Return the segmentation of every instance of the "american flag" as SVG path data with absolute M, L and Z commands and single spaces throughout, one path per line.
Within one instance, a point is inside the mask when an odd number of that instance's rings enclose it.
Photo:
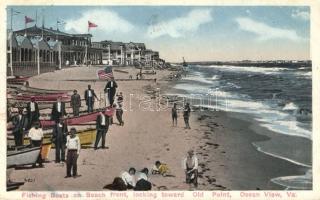
M 108 66 L 103 69 L 97 71 L 98 78 L 101 79 L 108 79 L 113 77 L 112 67 L 110 66 Z

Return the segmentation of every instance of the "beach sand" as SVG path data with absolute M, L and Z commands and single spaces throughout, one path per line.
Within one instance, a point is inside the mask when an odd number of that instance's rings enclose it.
M 124 126 L 112 125 L 107 133 L 106 142 L 108 149 L 93 150 L 92 148 L 82 149 L 78 161 L 78 172 L 82 177 L 65 179 L 66 171 L 66 165 L 54 163 L 54 148 L 50 154 L 49 159 L 44 168 L 25 168 L 13 171 L 10 176 L 12 181 L 28 181 L 18 190 L 37 191 L 74 190 L 89 190 L 93 191 L 102 190 L 103 186 L 112 182 L 114 177 L 118 176 L 123 171 L 133 167 L 139 170 L 145 167 L 151 168 L 156 160 L 167 163 L 173 177 L 164 177 L 157 175 L 150 175 L 150 180 L 154 184 L 153 190 L 165 189 L 170 190 L 188 190 L 193 188 L 186 184 L 182 165 L 182 161 L 189 149 L 194 149 L 199 159 L 199 190 L 231 190 L 284 189 L 271 183 L 269 179 L 280 176 L 304 174 L 305 168 L 262 153 L 256 150 L 252 142 L 268 140 L 268 136 L 255 134 L 260 130 L 253 131 L 250 127 L 255 125 L 245 120 L 234 117 L 232 113 L 220 112 L 214 112 L 214 115 L 192 112 L 190 121 L 191 129 L 184 129 L 182 114 L 179 112 L 178 127 L 172 127 L 171 116 L 171 108 L 165 109 L 165 105 L 159 104 L 159 99 L 156 91 L 165 91 L 170 85 L 165 79 L 172 71 L 157 71 L 157 75 L 144 75 L 152 79 L 157 78 L 157 82 L 144 80 L 118 81 L 118 92 L 123 92 L 125 100 Z M 99 98 L 103 97 L 103 88 L 107 82 L 95 81 L 75 81 L 75 79 L 82 80 L 96 79 L 97 67 L 77 67 L 44 74 L 30 79 L 30 87 L 49 89 L 71 90 L 77 89 L 82 98 L 87 85 L 91 84 Z M 116 79 L 127 79 L 131 73 L 134 79 L 138 70 L 129 67 L 120 69 L 130 73 L 113 72 Z M 95 102 L 95 108 L 101 107 L 104 103 Z M 113 122 L 117 122 L 115 116 Z M 159 112 L 159 105 L 162 106 Z

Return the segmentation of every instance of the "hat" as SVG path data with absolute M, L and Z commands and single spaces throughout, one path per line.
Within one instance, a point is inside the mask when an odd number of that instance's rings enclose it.
M 191 150 L 187 150 L 189 151 L 187 152 L 191 154 L 192 153 L 193 155 L 194 151 L 193 149 L 189 149 Z

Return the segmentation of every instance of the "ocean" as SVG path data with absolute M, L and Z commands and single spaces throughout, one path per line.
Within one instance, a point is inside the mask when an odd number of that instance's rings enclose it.
M 312 142 L 312 71 L 311 67 L 270 67 L 207 65 L 190 65 L 187 75 L 180 80 L 173 86 L 172 94 L 188 98 L 188 100 L 194 107 L 206 108 L 213 111 L 218 110 L 248 114 L 262 126 L 275 133 L 291 136 L 287 138 L 301 137 Z M 282 148 L 278 152 L 272 146 L 261 143 L 253 143 L 257 150 L 268 155 L 283 159 L 298 165 L 304 166 L 309 169 L 304 176 L 275 177 L 270 181 L 290 189 L 312 189 L 312 155 L 311 146 L 309 151 L 305 151 L 304 143 L 291 145 L 286 145 L 286 149 Z

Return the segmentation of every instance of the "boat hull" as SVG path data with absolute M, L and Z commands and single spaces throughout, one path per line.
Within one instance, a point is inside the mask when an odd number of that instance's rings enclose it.
M 32 148 L 26 148 L 21 150 L 13 151 L 8 151 L 7 154 L 7 167 L 12 167 L 16 166 L 27 165 L 36 163 L 37 160 L 41 149 L 40 147 L 36 147 Z

